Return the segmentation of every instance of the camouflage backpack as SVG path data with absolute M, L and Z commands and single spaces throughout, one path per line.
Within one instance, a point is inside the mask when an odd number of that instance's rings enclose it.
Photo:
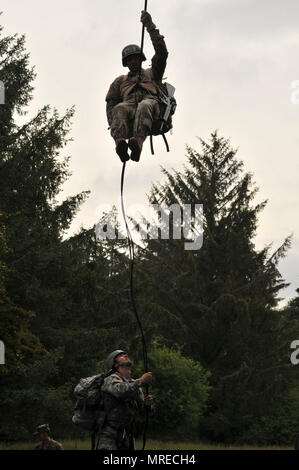
M 162 135 L 166 146 L 167 152 L 169 152 L 169 148 L 167 140 L 165 134 L 173 128 L 172 121 L 172 117 L 176 110 L 177 104 L 175 97 L 174 98 L 175 88 L 170 84 L 166 82 L 160 84 L 158 95 L 159 106 L 160 108 L 160 116 L 154 120 L 150 136 L 151 153 L 154 155 L 153 142 L 153 136 Z
M 104 419 L 103 404 L 101 390 L 104 380 L 109 374 L 102 373 L 91 377 L 81 378 L 74 390 L 74 394 L 77 399 L 72 419 L 72 423 L 88 430 L 93 431 L 99 428 L 103 419 Z

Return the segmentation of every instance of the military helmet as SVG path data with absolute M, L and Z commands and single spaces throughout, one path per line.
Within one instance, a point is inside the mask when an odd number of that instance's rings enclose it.
M 38 426 L 37 425 L 36 432 L 35 431 L 34 435 L 38 435 L 42 433 L 45 433 L 50 434 L 50 429 L 49 424 L 43 424 Z
M 117 356 L 121 354 L 127 354 L 127 352 L 122 350 L 116 350 L 109 354 L 106 360 L 106 367 L 109 372 L 112 368 L 113 369 L 114 362 Z
M 129 56 L 134 55 L 140 54 L 141 53 L 141 49 L 138 45 L 132 44 L 130 44 L 123 49 L 122 54 L 122 62 L 123 66 L 126 66 L 126 60 Z M 144 61 L 147 59 L 142 51 L 141 60 Z

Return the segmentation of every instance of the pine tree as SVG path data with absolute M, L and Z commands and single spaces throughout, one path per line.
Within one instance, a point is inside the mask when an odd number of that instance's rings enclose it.
M 27 362 L 6 376 L 1 392 L 1 411 L 3 425 L 0 432 L 6 438 L 28 436 L 32 431 L 32 415 L 24 413 L 23 402 L 31 411 L 37 402 L 37 396 L 49 397 L 44 402 L 38 401 L 43 408 L 35 410 L 35 416 L 46 421 L 53 416 L 53 406 L 60 410 L 68 393 L 68 412 L 71 413 L 72 390 L 81 377 L 97 373 L 101 362 L 110 351 L 128 342 L 120 332 L 119 324 L 128 317 L 128 305 L 123 306 L 123 275 L 117 267 L 118 260 L 114 249 L 113 269 L 104 245 L 95 238 L 95 229 L 83 229 L 67 239 L 66 234 L 81 205 L 87 198 L 89 190 L 58 202 L 63 183 L 70 175 L 68 167 L 69 157 L 61 157 L 61 151 L 67 146 L 74 109 L 67 110 L 62 117 L 48 106 L 44 106 L 37 115 L 24 124 L 20 124 L 19 115 L 26 115 L 26 107 L 32 98 L 34 73 L 29 64 L 29 56 L 26 51 L 24 36 L 5 37 L 0 35 L 0 79 L 5 85 L 5 104 L 0 106 L 0 210 L 7 215 L 5 221 L 7 250 L 3 255 L 3 265 L 9 266 L 5 280 L 5 292 L 1 285 L 1 300 L 5 307 L 1 311 L 1 321 L 7 332 L 6 341 L 11 344 L 11 351 L 19 351 L 19 329 L 23 329 L 22 346 L 46 348 L 48 354 L 46 358 Z M 60 412 L 57 425 L 67 434 L 71 432 L 71 416 Z M 16 328 L 12 332 L 7 326 L 14 314 Z M 4 426 L 14 420 L 14 430 Z M 19 435 L 15 433 L 19 424 Z
M 283 324 L 279 312 L 273 308 L 278 304 L 278 292 L 287 285 L 281 278 L 276 264 L 290 246 L 290 236 L 286 239 L 280 248 L 271 256 L 269 247 L 257 251 L 253 242 L 258 226 L 258 215 L 265 206 L 266 200 L 254 205 L 253 200 L 257 193 L 250 173 L 243 172 L 243 163 L 236 158 L 236 150 L 232 149 L 229 140 L 222 139 L 215 131 L 211 136 L 210 144 L 201 140 L 202 154 L 187 147 L 189 164 L 182 172 L 162 170 L 167 179 L 164 183 L 153 185 L 150 197 L 151 204 L 165 204 L 169 207 L 173 204 L 203 204 L 203 247 L 197 251 L 185 251 L 183 240 L 148 240 L 146 260 L 143 267 L 148 283 L 148 315 L 154 318 L 152 312 L 166 313 L 166 319 L 173 318 L 174 328 L 162 329 L 168 342 L 174 341 L 183 346 L 183 351 L 212 372 L 211 382 L 213 389 L 211 396 L 209 413 L 206 418 L 204 431 L 209 438 L 233 440 L 241 435 L 243 430 L 252 424 L 253 416 L 257 419 L 268 412 L 287 380 L 286 375 L 288 366 L 284 362 L 285 356 L 280 352 L 286 343 L 282 337 Z M 179 323 L 183 325 L 179 335 L 176 328 Z M 154 333 L 159 334 L 160 321 Z
M 60 118 L 56 109 L 51 113 L 49 105 L 42 108 L 36 116 L 23 125 L 17 123 L 17 114 L 26 114 L 26 106 L 32 97 L 34 73 L 29 66 L 29 56 L 25 50 L 25 37 L 16 35 L 11 37 L 0 37 L 0 55 L 1 59 L 0 78 L 5 86 L 5 104 L 0 106 L 1 133 L 0 138 L 0 207 L 8 216 L 6 226 L 7 242 L 10 248 L 7 257 L 7 263 L 12 268 L 8 290 L 16 302 L 21 301 L 26 308 L 33 309 L 45 294 L 40 295 L 38 291 L 41 285 L 49 284 L 48 280 L 52 273 L 50 267 L 56 255 L 57 246 L 61 241 L 80 205 L 86 198 L 88 192 L 81 193 L 58 204 L 56 199 L 65 180 L 69 177 L 68 157 L 59 162 L 59 151 L 68 143 L 67 135 L 70 129 L 70 123 L 74 110 L 68 110 L 64 117 Z
M 28 323 L 33 314 L 32 312 L 26 311 L 20 307 L 13 304 L 6 291 L 5 285 L 5 281 L 8 274 L 8 269 L 3 261 L 5 252 L 8 250 L 5 235 L 5 226 L 3 222 L 4 214 L 0 212 L 0 338 L 3 342 L 5 347 L 5 366 L 1 365 L 0 373 L 7 373 L 13 369 L 16 365 L 21 364 L 29 357 L 31 360 L 40 355 L 46 353 L 37 337 L 29 330 Z

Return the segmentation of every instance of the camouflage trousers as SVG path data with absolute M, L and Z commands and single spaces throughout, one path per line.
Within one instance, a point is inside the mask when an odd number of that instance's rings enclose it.
M 134 443 L 134 439 L 132 433 L 127 431 L 126 429 L 116 429 L 108 425 L 104 425 L 99 434 L 96 438 L 95 443 L 95 450 L 134 450 L 135 446 Z
M 149 94 L 140 89 L 131 94 L 127 100 L 118 104 L 114 107 L 112 112 L 111 133 L 112 136 L 115 140 L 120 139 L 128 139 L 131 137 L 140 137 L 144 138 L 151 134 L 152 125 L 154 120 L 158 118 L 160 114 L 160 109 L 157 97 Z

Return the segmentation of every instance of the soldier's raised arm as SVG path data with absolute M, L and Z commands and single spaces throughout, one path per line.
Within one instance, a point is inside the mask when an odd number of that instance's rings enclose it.
M 126 382 L 116 375 L 112 375 L 106 379 L 102 387 L 102 391 L 110 394 L 116 398 L 127 398 L 136 399 L 139 393 L 139 389 L 142 385 L 140 381 L 136 380 L 133 382 Z
M 146 383 L 150 383 L 152 374 L 149 372 L 144 374 L 138 379 L 131 382 L 123 381 L 116 373 L 106 378 L 102 387 L 102 392 L 110 393 L 112 395 L 117 399 L 122 398 L 127 398 L 138 399 L 140 392 L 140 387 Z
M 156 26 L 153 22 L 151 16 L 148 12 L 142 11 L 141 16 L 141 21 L 146 28 L 151 38 L 152 43 L 155 50 L 155 54 L 152 59 L 152 71 L 154 79 L 158 81 L 162 80 L 166 66 L 167 59 L 168 55 L 166 44 L 164 40 L 164 36 L 162 36 Z

